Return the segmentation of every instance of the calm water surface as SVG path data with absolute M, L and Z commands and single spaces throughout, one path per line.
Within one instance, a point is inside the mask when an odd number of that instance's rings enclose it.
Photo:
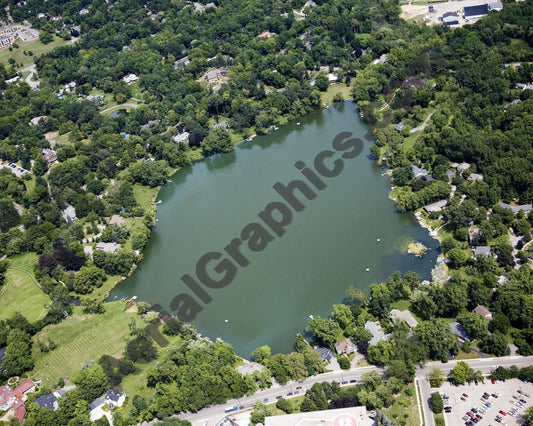
M 192 322 L 201 333 L 212 338 L 221 337 L 232 344 L 238 354 L 246 357 L 258 346 L 268 344 L 275 351 L 290 351 L 296 334 L 304 329 L 309 314 L 327 316 L 331 311 L 331 305 L 342 301 L 347 287 L 352 284 L 366 291 L 371 283 L 382 282 L 395 270 L 414 270 L 427 280 L 438 255 L 438 243 L 408 214 L 398 214 L 392 201 L 387 198 L 387 179 L 368 157 L 370 143 L 363 137 L 369 130 L 360 120 L 351 102 L 341 106 L 310 114 L 300 119 L 300 124 L 292 123 L 271 134 L 237 146 L 236 152 L 212 157 L 180 171 L 160 190 L 157 216 L 158 221 L 145 252 L 145 257 L 134 274 L 112 293 L 111 298 L 136 296 L 153 304 L 158 303 L 170 311 L 170 301 L 180 293 L 186 293 L 198 299 L 180 278 L 183 274 L 195 275 L 196 261 L 209 251 L 221 251 L 250 222 L 260 222 L 257 215 L 269 202 L 283 200 L 272 187 L 275 182 L 287 183 L 303 177 L 293 164 L 300 159 L 310 166 L 318 152 L 331 148 L 331 141 L 339 131 L 350 131 L 365 142 L 363 153 L 354 159 L 344 160 L 344 170 L 336 177 L 325 180 L 328 186 L 312 200 L 301 199 L 306 208 L 300 212 L 293 212 L 293 218 L 284 235 L 276 238 L 261 252 L 253 253 L 244 249 L 250 265 L 239 268 L 235 279 L 223 289 L 206 289 L 214 300 L 208 304 L 200 303 L 203 309 Z M 422 259 L 406 254 L 407 243 L 417 240 L 431 248 Z

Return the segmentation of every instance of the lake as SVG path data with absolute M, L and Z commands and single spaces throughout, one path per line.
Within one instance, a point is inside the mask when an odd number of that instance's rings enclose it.
M 410 214 L 399 214 L 388 196 L 388 176 L 368 157 L 370 143 L 364 137 L 369 129 L 360 119 L 353 103 L 346 103 L 310 114 L 267 135 L 239 144 L 233 153 L 217 155 L 180 170 L 160 191 L 156 225 L 138 269 L 112 292 L 110 299 L 135 296 L 152 304 L 159 304 L 170 312 L 171 301 L 180 294 L 196 302 L 201 310 L 191 322 L 204 335 L 213 339 L 220 337 L 232 344 L 239 355 L 246 357 L 257 347 L 266 344 L 276 352 L 291 352 L 296 334 L 304 329 L 309 315 L 329 316 L 333 304 L 342 302 L 347 287 L 352 284 L 366 292 L 371 283 L 384 282 L 392 272 L 414 270 L 427 280 L 439 254 L 439 246 Z M 294 164 L 303 161 L 311 171 L 317 170 L 315 157 L 324 150 L 331 151 L 332 158 L 321 156 L 322 163 L 330 170 L 343 153 L 332 148 L 332 141 L 339 132 L 349 132 L 364 142 L 363 152 L 356 157 L 340 159 L 344 168 L 332 178 L 313 173 L 326 185 L 317 190 Z M 291 207 L 291 220 L 284 220 L 282 212 L 270 210 L 271 221 L 282 223 L 279 236 L 258 215 L 270 206 L 290 205 L 272 186 L 277 182 L 286 187 L 293 179 L 306 183 L 314 196 L 308 198 L 297 189 L 293 193 L 300 203 L 300 212 Z M 237 238 L 244 239 L 240 233 L 250 223 L 260 224 L 270 237 L 256 238 L 256 244 L 262 244 L 261 250 L 251 251 L 246 240 L 231 256 L 223 249 Z M 200 283 L 196 271 L 197 262 L 209 252 L 206 270 L 215 281 L 227 270 L 223 266 L 232 265 L 233 275 L 223 288 L 210 288 Z M 414 241 L 420 241 L 430 249 L 421 259 L 406 253 L 407 245 Z M 199 299 L 180 277 L 188 275 L 212 301 L 206 304 Z

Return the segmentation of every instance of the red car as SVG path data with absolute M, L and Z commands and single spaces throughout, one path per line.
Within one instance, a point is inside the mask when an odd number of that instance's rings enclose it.
M 498 412 L 504 416 L 508 415 L 507 414 L 505 411 L 501 410 Z
M 464 393 L 461 395 L 467 398 L 469 397 L 469 395 L 465 393 Z
M 495 379 L 491 379 L 492 384 L 495 384 Z

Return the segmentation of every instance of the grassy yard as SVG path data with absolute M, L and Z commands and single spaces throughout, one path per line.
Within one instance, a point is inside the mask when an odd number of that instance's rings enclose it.
M 46 344 L 50 338 L 57 346 L 55 350 L 45 353 L 40 352 L 38 345 L 34 344 L 32 356 L 35 361 L 35 367 L 32 374 L 32 378 L 42 380 L 45 387 L 56 382 L 62 377 L 72 377 L 81 369 L 84 362 L 96 361 L 105 354 L 122 356 L 129 334 L 128 324 L 132 318 L 138 318 L 135 313 L 125 312 L 126 303 L 121 301 L 106 303 L 106 312 L 101 315 L 83 315 L 80 307 L 75 308 L 73 314 L 62 322 L 58 324 L 46 327 L 34 337 L 34 342 L 40 341 Z
M 101 111 L 102 114 L 109 115 L 113 112 L 119 110 L 123 109 L 129 112 L 131 109 L 135 108 L 139 105 L 138 102 L 132 99 L 128 99 L 126 103 L 121 104 L 117 105 L 114 101 L 115 104 L 111 106 L 106 107 L 105 109 Z
M 342 83 L 340 84 L 330 84 L 326 92 L 321 93 L 321 102 L 323 106 L 331 105 L 333 104 L 333 100 L 336 94 L 339 93 L 341 94 L 344 100 L 351 98 L 351 87 Z
M 135 199 L 139 204 L 145 211 L 149 211 L 153 206 L 157 196 L 159 189 L 157 188 L 152 188 L 138 184 L 133 185 L 133 190 Z
M 33 322 L 43 315 L 45 310 L 44 306 L 50 302 L 50 298 L 37 287 L 35 277 L 33 270 L 34 266 L 37 262 L 37 255 L 33 253 L 26 253 L 9 259 L 10 263 L 9 268 L 6 273 L 6 283 L 0 291 L 0 319 L 10 318 L 17 311 L 24 315 L 31 322 Z
M 389 408 L 382 410 L 390 420 L 395 422 L 398 424 L 408 426 L 419 426 L 421 423 L 419 416 L 416 399 L 414 385 L 409 385 L 408 388 L 410 388 L 412 392 L 413 396 L 407 395 L 404 390 L 399 397 L 395 398 L 393 405 Z
M 22 43 L 17 43 L 20 47 L 11 51 L 7 48 L 0 50 L 0 62 L 8 66 L 10 58 L 14 58 L 17 64 L 22 64 L 22 68 L 23 68 L 34 63 L 34 57 L 47 53 L 57 47 L 67 44 L 68 42 L 58 37 L 54 36 L 54 40 L 46 45 L 37 40 L 38 41 L 33 41 L 26 44 Z M 25 55 L 24 56 L 23 51 L 33 51 L 33 56 Z

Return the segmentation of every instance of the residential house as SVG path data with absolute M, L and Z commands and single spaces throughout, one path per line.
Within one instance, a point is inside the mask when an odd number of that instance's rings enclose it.
M 174 67 L 176 70 L 183 69 L 190 64 L 190 61 L 188 57 L 187 56 L 185 57 L 180 59 L 174 62 Z
M 459 339 L 459 340 L 463 341 L 467 340 L 471 342 L 472 338 L 467 331 L 463 328 L 461 324 L 457 322 L 451 322 L 449 324 L 452 331 Z
M 90 414 L 89 412 L 90 419 L 93 423 L 104 416 L 106 416 L 109 421 L 112 422 L 112 417 L 110 411 L 105 410 L 104 407 L 105 406 L 110 409 L 122 407 L 127 396 L 127 395 L 123 393 L 117 388 L 107 390 L 105 397 L 98 398 L 89 404 Z
M 327 75 L 329 83 L 331 84 L 338 83 L 340 81 L 340 77 L 336 74 L 332 73 L 328 73 Z
M 122 79 L 128 84 L 132 84 L 131 83 L 136 81 L 138 80 L 138 76 L 136 74 L 132 73 L 129 74 Z
M 367 321 L 364 326 L 372 335 L 372 339 L 369 342 L 370 345 L 374 345 L 383 340 L 388 340 L 389 335 L 385 335 L 385 334 L 382 330 L 379 321 Z
M 491 321 L 493 318 L 491 311 L 483 305 L 478 305 L 474 308 L 473 312 L 474 312 L 484 317 L 489 321 Z
M 99 242 L 96 247 L 96 250 L 100 250 L 109 253 L 114 254 L 118 252 L 121 249 L 121 245 L 117 243 L 110 243 L 112 242 L 107 243 L 103 242 Z
M 341 355 L 342 354 L 347 355 L 356 351 L 357 349 L 356 345 L 349 338 L 345 338 L 344 340 L 340 342 L 335 344 L 335 349 L 337 353 L 337 354 Z
M 7 385 L 0 387 L 0 411 L 9 411 L 21 424 L 26 413 L 25 402 L 27 399 L 27 394 L 33 392 L 37 384 L 30 379 L 26 379 L 13 390 Z
M 488 5 L 489 11 L 499 11 L 503 10 L 503 3 L 498 1 L 498 2 L 489 3 Z
M 230 127 L 226 120 L 224 120 L 210 127 L 210 130 L 213 130 L 217 128 L 222 128 L 225 130 L 226 130 Z
M 69 204 L 63 211 L 62 216 L 67 223 L 72 223 L 76 218 L 76 212 L 74 206 L 73 206 Z
M 267 30 L 256 36 L 256 38 L 269 38 L 277 34 L 272 32 L 271 32 Z
M 42 150 L 43 156 L 45 160 L 49 165 L 55 163 L 57 160 L 57 155 L 55 151 L 51 149 L 46 148 Z
M 521 210 L 526 214 L 532 211 L 533 209 L 533 208 L 532 204 L 528 204 L 515 206 L 502 202 L 498 204 L 503 208 L 507 210 L 512 210 L 515 214 L 521 211 Z
M 470 164 L 465 162 L 464 162 L 460 163 L 451 163 L 451 167 L 456 169 L 460 171 L 461 174 L 464 170 L 470 169 Z
M 35 126 L 39 125 L 40 120 L 42 119 L 43 121 L 47 119 L 47 116 L 38 116 L 36 117 L 35 117 L 30 120 L 30 124 Z
M 448 203 L 448 200 L 444 199 L 427 205 L 422 208 L 425 210 L 429 213 L 430 212 L 437 212 L 441 211 L 445 208 Z
M 177 134 L 172 138 L 175 142 L 180 143 L 186 143 L 188 140 L 189 134 L 190 133 L 185 131 L 185 132 Z
M 492 257 L 492 251 L 490 246 L 477 246 L 472 248 L 474 257 L 480 256 L 491 257 Z
M 323 347 L 315 347 L 314 350 L 318 352 L 323 360 L 329 363 L 333 360 L 335 359 L 335 355 L 333 353 L 329 348 Z
M 432 180 L 433 178 L 427 170 L 414 165 L 411 165 L 412 170 L 414 178 L 420 178 L 423 180 Z
M 402 122 L 399 123 L 394 126 L 394 129 L 399 132 L 401 132 L 405 129 L 406 125 Z
M 469 227 L 469 242 L 471 245 L 475 245 L 479 241 L 480 235 L 480 231 L 479 227 L 473 225 Z
M 481 174 L 475 173 L 471 173 L 467 180 L 473 182 L 482 181 L 483 179 L 483 175 Z
M 113 215 L 110 220 L 108 224 L 109 225 L 116 225 L 121 226 L 125 225 L 125 220 L 119 215 Z
M 406 323 L 411 329 L 415 328 L 418 324 L 418 322 L 414 317 L 412 313 L 408 310 L 401 311 L 397 309 L 393 309 L 390 313 L 391 320 L 395 323 L 402 321 Z

